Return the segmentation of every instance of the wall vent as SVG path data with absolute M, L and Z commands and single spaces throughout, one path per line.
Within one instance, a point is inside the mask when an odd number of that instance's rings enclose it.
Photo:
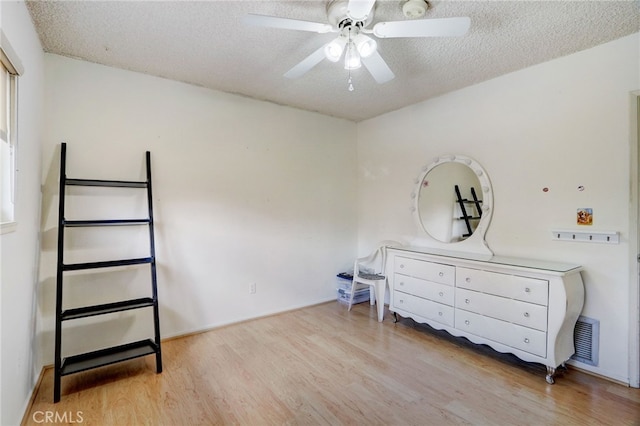
M 598 366 L 599 356 L 599 320 L 594 319 L 582 316 L 580 316 L 577 321 L 574 331 L 574 337 L 575 353 L 571 358 L 575 360 L 589 365 Z

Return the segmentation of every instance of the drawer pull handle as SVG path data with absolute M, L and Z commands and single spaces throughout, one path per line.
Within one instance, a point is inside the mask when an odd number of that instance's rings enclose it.
M 401 299 L 400 298 L 399 303 L 403 304 L 401 303 L 404 303 L 404 301 L 405 300 Z
M 470 299 L 465 299 L 465 303 L 468 304 L 470 303 Z
M 530 316 L 531 315 L 527 312 L 525 312 L 524 315 L 524 317 L 529 318 Z
M 440 315 L 438 316 L 443 316 L 443 313 L 441 312 L 437 313 Z
M 525 343 L 529 343 L 530 342 L 529 338 L 525 338 L 524 341 Z
M 439 275 L 441 277 L 445 276 L 444 275 L 444 273 L 443 272 L 439 272 L 438 276 Z
M 469 320 L 465 320 L 465 324 L 468 325 L 470 324 L 470 321 Z
M 405 265 L 404 264 L 400 264 L 400 267 L 401 269 L 405 267 Z
M 470 277 L 466 277 L 465 280 L 465 282 L 469 283 L 471 282 L 471 278 Z
M 400 286 L 404 286 L 404 282 L 400 282 L 399 284 Z
M 530 288 L 526 287 L 528 288 L 525 288 L 525 292 L 528 293 L 532 292 L 531 291 Z
M 444 296 L 444 293 L 443 292 L 439 292 L 439 296 L 442 297 Z

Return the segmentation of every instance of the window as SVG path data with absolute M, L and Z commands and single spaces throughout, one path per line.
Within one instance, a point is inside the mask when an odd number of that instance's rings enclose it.
M 18 77 L 22 71 L 20 62 L 11 47 L 4 33 L 0 33 L 0 154 L 0 224 L 2 233 L 13 231 L 16 225 L 15 214 L 16 181 L 17 113 L 17 101 Z

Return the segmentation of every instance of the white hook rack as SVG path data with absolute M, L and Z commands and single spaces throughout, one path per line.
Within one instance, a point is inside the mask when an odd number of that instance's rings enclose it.
M 619 233 L 615 231 L 598 231 L 576 230 L 552 230 L 553 240 L 594 243 L 617 244 L 619 243 Z

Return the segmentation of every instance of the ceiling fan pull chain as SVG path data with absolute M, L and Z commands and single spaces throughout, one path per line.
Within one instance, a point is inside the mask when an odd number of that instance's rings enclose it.
M 351 50 L 353 48 L 353 44 L 351 41 L 351 27 L 349 27 L 348 30 L 348 40 L 347 49 L 348 49 L 345 55 L 347 58 L 351 52 L 352 54 Z M 352 92 L 354 91 L 354 87 L 352 82 L 351 73 L 351 67 L 349 67 L 348 70 L 348 89 L 351 93 Z

